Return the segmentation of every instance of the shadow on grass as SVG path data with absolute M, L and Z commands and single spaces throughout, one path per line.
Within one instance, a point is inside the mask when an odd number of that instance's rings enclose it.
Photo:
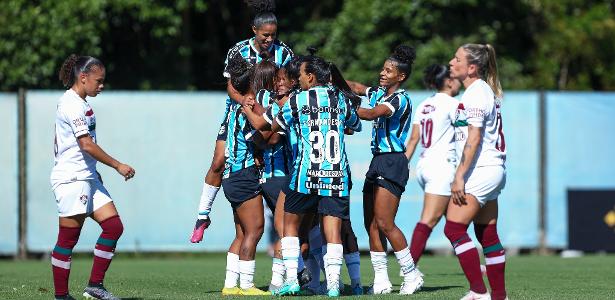
M 459 286 L 458 285 L 454 286 L 437 286 L 429 287 L 423 286 L 420 291 L 427 292 L 443 290 L 447 290 L 457 288 L 463 288 L 463 286 Z

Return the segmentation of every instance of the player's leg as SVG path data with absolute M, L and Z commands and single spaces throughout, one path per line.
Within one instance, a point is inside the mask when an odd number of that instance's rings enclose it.
M 343 248 L 341 236 L 341 230 L 342 220 L 340 217 L 328 215 L 322 216 L 321 226 L 324 238 L 326 242 L 326 252 L 323 257 L 325 265 L 325 271 L 327 283 L 328 296 L 340 296 L 340 274 L 343 257 Z
M 281 237 L 283 233 L 283 220 L 278 220 L 283 218 L 283 214 L 284 194 L 281 190 L 281 185 L 278 185 L 274 177 L 261 184 L 263 192 L 263 196 L 273 213 L 273 225 L 279 237 Z M 284 282 L 285 269 L 281 252 L 281 245 L 280 238 L 275 241 L 272 262 L 272 275 L 268 291 L 272 292 L 280 288 Z
M 86 217 L 86 209 L 87 201 L 91 199 L 91 193 L 87 182 L 79 181 L 73 183 L 61 184 L 53 190 L 57 201 L 59 216 L 59 228 L 57 240 L 54 248 L 51 254 L 51 261 L 54 287 L 56 299 L 73 299 L 69 294 L 69 278 L 71 267 L 71 259 L 73 247 L 77 244 L 84 221 Z
M 244 236 L 237 213 L 233 208 L 233 213 L 235 229 L 235 237 L 232 242 L 227 253 L 225 279 L 224 286 L 222 290 L 222 295 L 240 295 L 240 290 L 238 286 L 239 276 L 240 278 L 239 261 L 239 253 L 241 244 L 243 240 Z
M 311 274 L 310 270 L 306 268 L 306 260 L 309 256 L 309 233 L 314 221 L 315 214 L 311 212 L 304 214 L 299 228 L 300 252 L 298 263 L 298 279 L 301 287 L 304 288 L 310 282 L 311 278 Z
M 105 289 L 103 284 L 104 278 L 113 258 L 116 245 L 124 230 L 123 224 L 115 206 L 105 188 L 97 181 L 89 181 L 95 191 L 93 195 L 93 202 L 94 210 L 91 216 L 100 226 L 102 231 L 95 245 L 93 264 L 88 286 L 84 291 L 84 296 L 99 299 L 120 299 L 115 297 Z
M 319 294 L 320 290 L 320 280 L 321 270 L 324 270 L 323 252 L 322 251 L 323 247 L 323 243 L 322 236 L 319 224 L 319 219 L 318 221 L 316 217 L 312 222 L 312 227 L 308 234 L 309 254 L 308 258 L 305 262 L 306 266 L 309 270 L 311 277 L 311 279 L 307 287 L 309 291 L 314 294 Z
M 505 251 L 499 239 L 497 231 L 498 203 L 496 199 L 486 203 L 474 219 L 474 225 L 476 236 L 482 246 L 486 264 L 487 275 L 491 289 L 491 299 L 498 300 L 506 299 L 507 294 L 505 287 Z
M 414 229 L 410 247 L 411 254 L 416 264 L 417 264 L 424 251 L 426 243 L 433 229 L 445 212 L 449 202 L 450 196 L 437 195 L 429 193 L 425 193 L 424 198 L 424 204 L 420 220 L 416 225 Z
M 350 219 L 346 219 L 342 221 L 341 234 L 344 252 L 344 259 L 351 282 L 352 291 L 354 295 L 359 295 L 363 294 L 363 288 L 361 283 L 360 264 L 360 257 L 357 239 L 352 227 Z
M 219 138 L 216 142 L 211 165 L 206 175 L 199 204 L 197 219 L 190 241 L 193 243 L 197 243 L 202 240 L 205 229 L 207 229 L 211 222 L 209 216 L 213 203 L 221 185 L 225 162 L 225 158 L 224 154 L 226 141 Z
M 444 229 L 444 233 L 451 243 L 457 256 L 462 269 L 470 285 L 470 289 L 471 297 L 478 296 L 476 297 L 488 296 L 480 268 L 480 260 L 478 252 L 473 242 L 467 233 L 467 229 L 470 223 L 480 210 L 480 204 L 476 197 L 470 194 L 466 193 L 466 205 L 460 206 L 455 204 L 451 201 L 449 202 L 446 215 L 446 224 Z
M 259 195 L 244 202 L 236 209 L 244 236 L 240 247 L 239 256 L 240 282 L 240 287 L 242 291 L 242 295 L 268 295 L 268 293 L 255 288 L 253 281 L 255 270 L 255 258 L 256 247 L 263 234 L 264 228 L 264 215 L 262 197 Z
M 363 191 L 363 199 L 364 225 L 368 233 L 370 249 L 370 256 L 372 265 L 374 272 L 374 281 L 369 293 L 376 294 L 389 294 L 392 290 L 392 286 L 388 274 L 388 265 L 386 249 L 386 238 L 383 233 L 379 230 L 374 218 L 374 201 L 375 183 L 366 180 Z

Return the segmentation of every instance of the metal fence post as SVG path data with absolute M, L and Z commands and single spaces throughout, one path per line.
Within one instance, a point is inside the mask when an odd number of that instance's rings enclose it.
M 27 194 L 26 145 L 26 138 L 27 134 L 26 125 L 26 89 L 20 88 L 18 92 L 18 200 L 19 198 L 18 209 L 19 214 L 18 221 L 18 259 L 26 259 L 28 254 L 27 245 L 26 229 L 27 223 Z
M 546 212 L 546 192 L 547 178 L 546 169 L 548 164 L 547 157 L 547 145 L 546 138 L 547 140 L 546 120 L 547 116 L 546 111 L 546 94 L 542 89 L 539 93 L 539 169 L 539 248 L 538 250 L 540 255 L 544 255 L 548 254 L 547 244 Z

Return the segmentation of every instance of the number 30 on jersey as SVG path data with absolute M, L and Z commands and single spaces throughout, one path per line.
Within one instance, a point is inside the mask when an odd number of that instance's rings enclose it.
M 310 155 L 310 159 L 312 163 L 317 164 L 323 163 L 325 159 L 331 164 L 336 164 L 340 163 L 341 158 L 340 147 L 340 140 L 339 133 L 333 130 L 329 130 L 325 135 L 319 131 L 311 131 L 309 135 L 309 140 L 312 146 L 312 151 Z

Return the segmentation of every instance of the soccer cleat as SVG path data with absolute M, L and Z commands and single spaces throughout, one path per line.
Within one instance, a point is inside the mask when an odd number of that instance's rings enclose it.
M 390 294 L 392 291 L 392 285 L 390 281 L 389 281 L 382 283 L 374 284 L 369 288 L 367 294 L 374 294 L 372 295 L 381 294 Z
M 55 300 L 77 300 L 69 294 L 68 294 L 64 296 L 55 296 Z
M 192 243 L 198 243 L 202 241 L 205 229 L 207 229 L 211 223 L 211 219 L 207 216 L 207 218 L 205 219 L 197 219 L 190 241 Z
M 339 297 L 340 295 L 340 290 L 337 288 L 332 288 L 334 289 L 329 289 L 327 293 L 328 297 Z
M 480 294 L 472 291 L 470 290 L 465 296 L 460 299 L 461 300 L 490 300 L 491 298 L 489 293 Z
M 236 287 L 226 288 L 226 287 L 222 289 L 221 294 L 227 296 L 236 295 L 240 295 L 241 290 L 240 288 L 235 286 Z
M 261 290 L 253 286 L 254 287 L 252 287 L 245 289 L 240 289 L 240 291 L 239 295 L 250 296 L 270 296 L 271 294 L 270 292 Z
M 422 274 L 419 270 L 415 268 L 415 269 L 405 276 L 404 275 L 404 280 L 400 288 L 399 295 L 408 295 L 413 294 L 417 291 L 423 286 L 424 282 Z
M 339 297 L 341 292 L 342 291 L 344 287 L 343 283 L 339 280 L 335 280 L 337 281 L 332 281 L 327 283 L 327 295 L 330 297 Z
M 298 281 L 292 281 L 290 282 L 286 282 L 282 287 L 275 291 L 273 295 L 279 296 L 292 295 L 297 295 L 300 291 L 300 287 Z
M 116 297 L 104 288 L 105 287 L 101 285 L 99 286 L 89 286 L 84 289 L 84 291 L 83 296 L 87 299 L 91 299 L 112 300 L 120 300 L 120 298 Z
M 355 295 L 363 295 L 363 287 L 359 284 L 355 284 L 352 288 L 352 294 Z
M 268 288 L 268 290 L 271 294 L 275 294 L 273 293 L 281 287 L 281 286 L 276 285 L 274 284 L 270 284 Z
M 306 268 L 305 268 L 300 272 L 298 272 L 298 278 L 301 289 L 306 289 L 312 278 L 310 271 Z

